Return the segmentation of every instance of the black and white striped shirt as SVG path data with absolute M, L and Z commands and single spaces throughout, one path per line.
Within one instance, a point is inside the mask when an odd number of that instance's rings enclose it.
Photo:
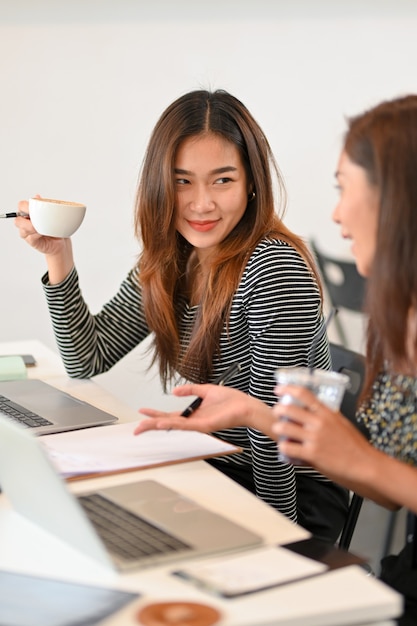
M 258 398 L 270 406 L 276 402 L 274 372 L 279 367 L 307 366 L 313 338 L 323 323 L 319 289 L 304 260 L 293 247 L 280 240 L 265 239 L 259 243 L 249 259 L 233 299 L 228 327 L 223 329 L 220 340 L 220 356 L 214 360 L 213 379 L 237 360 L 243 369 L 231 381 L 232 386 Z M 42 278 L 57 342 L 67 372 L 71 377 L 86 378 L 105 372 L 149 335 L 136 268 L 131 270 L 114 297 L 95 316 L 90 313 L 80 290 L 77 272 L 75 267 L 60 285 L 49 285 L 47 274 Z M 243 453 L 219 458 L 218 463 L 252 466 L 256 492 L 259 497 L 296 522 L 296 495 L 294 466 L 279 461 L 276 443 L 257 430 L 242 428 L 221 430 L 216 435 L 242 448 Z M 315 353 L 314 366 L 329 370 L 331 364 L 327 339 L 324 335 Z M 194 321 L 197 308 L 184 303 L 180 327 L 181 336 L 186 336 Z M 320 481 L 328 480 L 311 468 L 297 467 L 295 471 L 306 473 Z

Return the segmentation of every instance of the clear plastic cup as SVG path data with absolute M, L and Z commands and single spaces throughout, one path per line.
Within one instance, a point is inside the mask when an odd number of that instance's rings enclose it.
M 337 372 L 319 369 L 312 369 L 305 367 L 295 367 L 293 368 L 280 368 L 276 370 L 275 377 L 277 384 L 284 385 L 296 385 L 304 387 L 312 391 L 320 401 L 330 408 L 336 411 L 340 409 L 344 394 L 349 385 L 350 380 L 347 375 Z M 280 398 L 280 403 L 285 405 L 297 403 L 300 403 L 289 394 L 286 394 Z M 296 465 L 302 465 L 302 462 L 297 459 L 291 459 L 279 452 L 279 457 L 282 461 L 292 463 Z

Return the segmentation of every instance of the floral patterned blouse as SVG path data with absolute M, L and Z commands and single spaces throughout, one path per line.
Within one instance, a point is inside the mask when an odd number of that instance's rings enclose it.
M 383 372 L 378 376 L 373 385 L 371 398 L 360 407 L 357 414 L 357 418 L 368 430 L 371 443 L 388 454 L 410 464 L 417 465 L 417 378 L 411 376 L 394 374 Z

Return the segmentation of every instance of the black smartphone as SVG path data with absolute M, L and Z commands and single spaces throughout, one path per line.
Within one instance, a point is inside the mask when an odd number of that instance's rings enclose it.
M 26 367 L 32 367 L 36 365 L 37 364 L 36 360 L 32 354 L 23 354 L 19 356 L 21 356 L 24 362 Z

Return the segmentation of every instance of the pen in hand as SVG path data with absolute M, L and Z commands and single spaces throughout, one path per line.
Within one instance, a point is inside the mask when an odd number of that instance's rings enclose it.
M 8 213 L 0 214 L 0 218 L 6 218 L 25 217 L 29 217 L 29 214 L 22 212 L 10 212 Z
M 223 385 L 227 383 L 235 374 L 241 370 L 240 364 L 236 362 L 237 363 L 232 364 L 228 369 L 217 378 L 215 380 L 213 384 L 219 385 Z M 185 417 L 189 417 L 194 411 L 196 411 L 201 404 L 204 399 L 198 396 L 189 406 L 185 408 L 181 415 L 181 416 Z

